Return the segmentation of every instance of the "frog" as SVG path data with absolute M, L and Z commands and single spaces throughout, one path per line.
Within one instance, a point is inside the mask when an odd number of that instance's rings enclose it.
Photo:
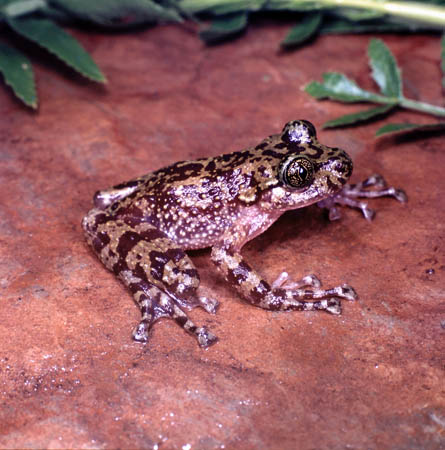
M 127 286 L 140 310 L 142 318 L 131 334 L 136 342 L 146 343 L 154 323 L 163 318 L 171 319 L 196 339 L 200 347 L 207 348 L 219 339 L 205 326 L 197 326 L 186 313 L 197 306 L 214 315 L 220 302 L 202 293 L 198 271 L 186 251 L 211 247 L 210 257 L 217 270 L 245 301 L 254 306 L 271 311 L 324 311 L 334 315 L 341 314 L 341 300 L 355 301 L 358 297 L 356 291 L 346 282 L 324 290 L 317 275 L 309 274 L 294 282 L 285 270 L 270 284 L 242 256 L 241 247 L 268 229 L 284 212 L 316 204 L 328 210 L 330 219 L 335 220 L 340 217 L 339 206 L 347 206 L 360 209 L 367 220 L 372 220 L 374 213 L 360 197 L 370 198 L 391 196 L 402 202 L 407 201 L 404 191 L 388 186 L 381 176 L 375 175 L 356 185 L 347 184 L 353 169 L 352 160 L 344 150 L 322 144 L 318 141 L 315 127 L 308 120 L 290 120 L 280 132 L 267 137 L 256 146 L 216 156 L 180 162 L 95 193 L 93 200 L 94 206 L 82 220 L 82 226 L 88 243 L 103 264 Z

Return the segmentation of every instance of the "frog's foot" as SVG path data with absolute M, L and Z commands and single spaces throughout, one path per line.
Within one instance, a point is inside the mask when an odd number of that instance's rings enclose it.
M 366 179 L 362 182 L 355 184 L 347 184 L 336 194 L 317 203 L 319 207 L 328 209 L 330 221 L 340 219 L 341 215 L 339 208 L 335 205 L 340 205 L 358 209 L 361 211 L 366 220 L 371 221 L 375 216 L 375 211 L 367 206 L 368 204 L 357 199 L 360 198 L 376 198 L 386 196 L 390 196 L 403 203 L 407 201 L 407 195 L 403 190 L 388 186 L 382 175 L 374 174 Z M 374 189 L 369 190 L 370 187 Z
M 340 299 L 345 299 L 351 301 L 355 301 L 358 297 L 354 289 L 346 284 L 325 290 L 317 287 L 310 289 L 295 289 L 289 290 L 275 289 L 271 291 L 271 295 L 282 297 L 281 303 L 279 309 L 284 310 L 300 310 L 304 311 L 323 310 L 336 315 L 341 314 L 341 308 Z
M 316 288 L 311 291 L 316 293 L 314 294 L 323 296 L 327 291 L 320 290 L 321 282 L 315 275 L 311 274 L 304 277 L 300 280 L 296 282 L 291 281 L 288 273 L 284 271 L 278 277 L 271 285 L 272 289 L 281 288 L 281 289 L 292 290 L 299 289 L 303 287 L 309 287 Z M 292 304 L 291 309 L 314 310 L 324 310 L 332 314 L 337 315 L 341 314 L 341 301 L 337 298 L 333 297 L 328 299 L 319 301 L 308 301 L 304 302 L 298 301 L 295 303 L 291 302 Z M 357 295 L 353 288 L 347 285 L 344 285 L 340 287 L 334 288 L 337 292 L 342 292 L 347 300 L 357 300 Z M 288 309 L 285 305 L 283 309 Z M 306 295 L 308 295 L 308 291 L 306 291 Z
M 175 302 L 171 297 L 152 286 L 149 290 L 151 295 L 151 299 L 147 298 L 144 294 L 139 295 L 139 300 L 135 294 L 135 298 L 140 307 L 142 315 L 142 319 L 133 332 L 133 339 L 138 342 L 147 342 L 149 337 L 149 332 L 154 322 L 161 318 L 168 318 L 172 319 L 186 331 L 190 334 L 194 335 L 197 340 L 199 345 L 204 348 L 208 347 L 217 341 L 217 337 L 205 327 L 199 327 L 195 325 L 187 315 Z
M 215 299 L 204 296 L 199 296 L 198 298 L 199 306 L 200 306 L 206 311 L 211 314 L 215 314 L 219 306 L 219 302 Z
M 202 348 L 206 348 L 212 345 L 217 342 L 218 338 L 205 327 L 195 327 L 191 321 L 188 319 L 189 325 L 192 324 L 196 331 L 186 330 L 192 333 L 196 336 L 198 343 Z M 144 320 L 140 320 L 142 321 L 137 325 L 132 334 L 133 338 L 136 342 L 144 343 L 148 341 L 148 336 L 151 325 L 150 323 Z
M 215 314 L 218 308 L 220 303 L 215 299 L 211 295 L 211 291 L 205 287 L 200 284 L 197 290 L 193 296 L 193 307 L 199 306 L 207 312 L 211 314 Z
M 218 338 L 205 327 L 197 327 L 190 319 L 187 315 L 183 310 L 174 304 L 172 310 L 170 313 L 170 317 L 175 320 L 177 324 L 181 326 L 184 330 L 191 334 L 195 336 L 197 340 L 199 345 L 204 348 L 208 347 L 217 342 Z
M 295 282 L 292 282 L 289 275 L 286 271 L 283 271 L 271 285 L 272 289 L 278 288 L 289 289 L 297 289 L 303 287 L 309 286 L 317 288 L 321 287 L 321 282 L 315 275 L 311 274 L 306 276 Z

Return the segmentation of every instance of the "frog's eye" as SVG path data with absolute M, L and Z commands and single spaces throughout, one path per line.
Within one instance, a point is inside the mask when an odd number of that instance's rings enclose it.
M 314 174 L 314 168 L 312 162 L 307 157 L 301 156 L 290 156 L 284 160 L 279 169 L 279 175 L 281 180 L 284 184 L 294 188 L 302 188 L 308 186 L 312 181 Z
M 282 133 L 282 138 L 285 142 L 290 143 L 304 144 L 313 142 L 316 138 L 316 132 L 315 128 L 311 122 L 304 120 L 296 120 L 287 123 L 284 127 Z

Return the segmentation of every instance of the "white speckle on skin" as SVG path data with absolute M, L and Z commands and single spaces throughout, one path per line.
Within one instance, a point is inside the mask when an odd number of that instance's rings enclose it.
M 289 131 L 289 137 L 290 141 L 302 143 L 307 143 L 311 142 L 311 140 L 307 126 L 302 124 L 298 124 L 298 125 L 292 127 Z
M 272 189 L 272 202 L 276 202 L 283 198 L 285 196 L 286 192 L 282 187 L 277 187 Z

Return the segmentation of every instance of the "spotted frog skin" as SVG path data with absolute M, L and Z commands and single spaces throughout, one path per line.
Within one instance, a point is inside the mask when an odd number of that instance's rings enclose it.
M 210 331 L 193 323 L 184 311 L 200 306 L 210 313 L 215 313 L 218 302 L 199 294 L 199 274 L 184 250 L 211 247 L 211 259 L 219 271 L 244 299 L 255 306 L 274 311 L 303 310 L 323 310 L 333 314 L 340 314 L 340 299 L 356 300 L 357 296 L 353 288 L 346 284 L 323 290 L 318 279 L 311 274 L 293 283 L 285 271 L 270 285 L 245 261 L 240 252 L 243 245 L 263 232 L 286 211 L 323 201 L 335 219 L 339 215 L 335 204 L 346 204 L 360 208 L 371 215 L 367 206 L 353 199 L 358 196 L 403 195 L 402 191 L 381 188 L 377 195 L 364 190 L 372 184 L 385 187 L 379 178 L 349 189 L 345 196 L 341 194 L 353 168 L 350 157 L 341 149 L 328 147 L 318 142 L 315 129 L 310 122 L 300 120 L 287 123 L 282 132 L 268 137 L 255 147 L 219 156 L 175 163 L 167 167 L 95 194 L 94 207 L 84 218 L 82 224 L 88 242 L 101 261 L 128 287 L 141 311 L 142 319 L 133 332 L 133 339 L 142 342 L 147 341 L 150 328 L 160 318 L 171 318 L 187 331 L 196 337 L 200 346 L 206 347 L 218 340 Z

